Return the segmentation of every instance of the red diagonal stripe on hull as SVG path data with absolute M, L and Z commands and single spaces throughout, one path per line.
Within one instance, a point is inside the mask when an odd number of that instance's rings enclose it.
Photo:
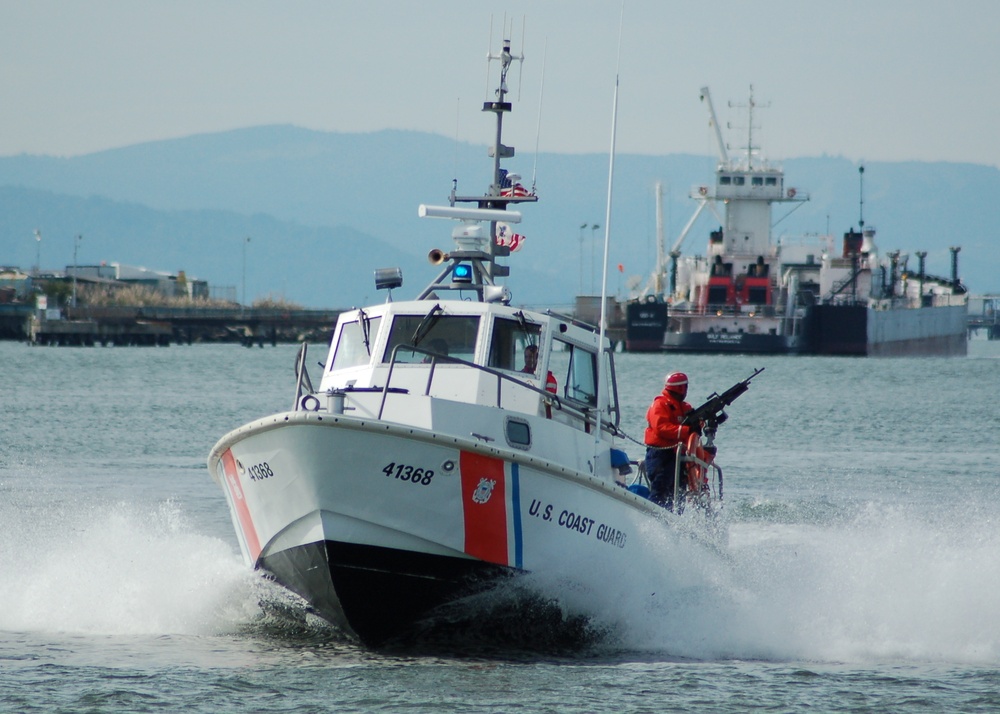
M 261 551 L 259 542 L 242 489 L 234 457 L 231 450 L 227 449 L 222 456 L 222 461 L 226 482 L 251 559 L 255 564 Z

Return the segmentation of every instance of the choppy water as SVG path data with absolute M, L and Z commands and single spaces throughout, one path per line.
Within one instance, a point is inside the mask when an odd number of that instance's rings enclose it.
M 458 711 L 800 711 L 996 711 L 1000 700 L 1000 344 L 973 341 L 968 359 L 880 359 L 618 356 L 625 430 L 639 439 L 645 409 L 666 371 L 680 368 L 691 374 L 694 403 L 765 365 L 719 431 L 720 461 L 725 467 L 731 545 L 716 558 L 664 547 L 663 562 L 635 564 L 630 573 L 597 572 L 601 587 L 564 593 L 559 606 L 590 611 L 607 637 L 578 656 L 427 656 L 371 653 L 344 642 L 242 566 L 224 500 L 205 469 L 205 456 L 219 435 L 253 417 L 291 406 L 294 346 L 247 350 L 232 345 L 155 348 L 36 348 L 1 342 L 0 512 L 0 712 L 75 712 L 181 710 L 193 712 Z

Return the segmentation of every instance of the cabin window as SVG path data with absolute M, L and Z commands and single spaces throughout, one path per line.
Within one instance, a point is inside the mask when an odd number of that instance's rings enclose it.
M 553 339 L 553 350 L 550 355 L 549 369 L 557 378 L 558 394 L 563 397 L 596 408 L 596 355 L 591 351 L 558 339 Z M 607 350 L 604 362 L 605 372 L 602 385 L 605 394 L 608 413 L 612 415 L 613 423 L 618 424 L 620 416 L 617 400 L 617 387 L 614 377 L 614 364 L 613 353 Z
M 476 316 L 451 316 L 438 314 L 430 315 L 398 315 L 393 318 L 389 339 L 383 358 L 383 362 L 389 362 L 392 358 L 393 350 L 398 346 L 396 361 L 402 363 L 417 363 L 428 362 L 432 359 L 424 351 L 428 351 L 473 362 L 480 319 Z M 405 346 L 411 346 L 416 336 L 420 351 L 408 350 Z M 416 333 L 419 327 L 422 334 Z
M 509 445 L 518 448 L 525 448 L 531 446 L 531 436 L 529 424 L 523 420 L 512 418 L 508 418 L 505 425 L 505 434 Z
M 365 320 L 354 320 L 342 324 L 330 371 L 365 365 L 370 362 L 371 353 L 379 328 L 381 317 L 377 317 Z
M 757 176 L 753 177 L 752 178 L 752 185 L 755 186 L 763 186 L 763 177 Z
M 733 176 L 733 181 L 734 185 L 736 185 L 740 186 L 745 185 L 745 177 L 743 176 L 735 176 L 734 178 Z
M 731 183 L 731 177 L 729 176 L 721 176 L 719 180 L 720 185 L 730 185 Z
M 576 345 L 557 340 L 556 345 L 561 351 L 558 358 L 554 359 L 551 365 L 556 374 L 559 393 L 569 399 L 591 406 L 596 406 L 596 354 Z
M 775 177 L 767 177 L 765 180 L 766 185 L 769 186 L 776 186 L 777 184 L 777 178 Z
M 534 347 L 536 360 L 537 351 L 540 341 L 540 325 L 503 318 L 497 318 L 494 323 L 488 366 L 493 368 L 514 371 L 520 371 L 532 374 L 537 373 L 526 362 L 526 350 L 529 346 Z

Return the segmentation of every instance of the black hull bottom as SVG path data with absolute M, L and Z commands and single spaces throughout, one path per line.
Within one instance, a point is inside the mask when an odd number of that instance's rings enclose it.
M 425 554 L 372 546 L 325 541 L 290 549 L 262 558 L 261 567 L 273 575 L 277 582 L 304 598 L 322 618 L 352 634 L 368 646 L 378 646 L 411 632 L 417 623 L 437 607 L 483 588 L 515 571 L 479 561 Z
M 301 596 L 324 619 L 373 648 L 395 648 L 487 654 L 520 652 L 574 654 L 603 637 L 584 614 L 567 614 L 557 599 L 536 593 L 514 569 L 467 559 L 438 556 L 378 547 L 326 541 L 291 549 L 263 558 L 261 566 L 283 586 Z

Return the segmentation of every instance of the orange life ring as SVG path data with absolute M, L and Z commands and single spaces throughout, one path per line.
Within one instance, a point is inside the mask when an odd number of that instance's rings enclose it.
M 794 188 L 789 188 L 787 192 L 788 197 L 793 199 L 796 195 L 796 189 Z
M 701 186 L 699 189 L 699 193 L 703 196 L 707 195 L 708 190 L 706 186 Z
M 707 485 L 707 480 L 705 477 L 705 469 L 699 464 L 693 461 L 686 461 L 685 465 L 688 491 L 693 494 L 702 492 Z M 699 449 L 699 444 L 700 436 L 696 433 L 691 433 L 685 446 L 686 455 L 697 458 Z

